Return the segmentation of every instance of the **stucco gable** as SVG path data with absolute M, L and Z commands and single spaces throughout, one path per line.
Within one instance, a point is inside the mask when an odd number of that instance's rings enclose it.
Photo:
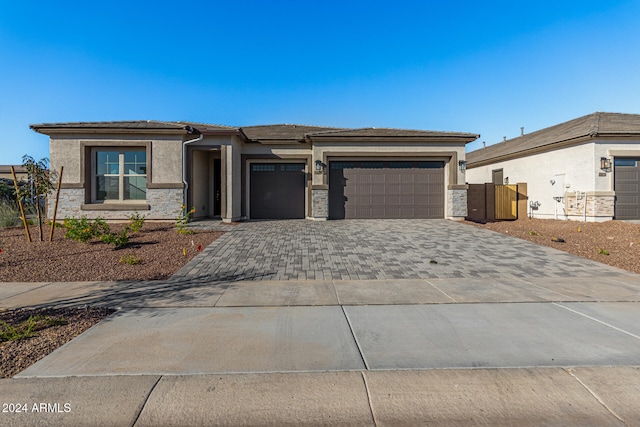
M 494 161 L 520 157 L 544 150 L 552 150 L 574 142 L 578 142 L 599 136 L 628 135 L 640 136 L 640 115 L 631 114 L 596 112 L 592 114 L 581 117 L 515 138 L 467 153 L 466 157 L 469 167 Z

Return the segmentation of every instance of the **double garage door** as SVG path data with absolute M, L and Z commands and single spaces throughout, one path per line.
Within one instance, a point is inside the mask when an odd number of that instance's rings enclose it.
M 329 194 L 329 219 L 413 218 L 444 218 L 444 161 L 381 161 L 330 161 L 328 170 Z M 288 219 L 305 218 L 305 165 L 301 163 L 252 163 L 250 171 L 250 218 L 255 219 Z
M 444 162 L 436 161 L 379 161 L 334 161 L 329 164 L 329 219 L 376 218 L 444 218 Z

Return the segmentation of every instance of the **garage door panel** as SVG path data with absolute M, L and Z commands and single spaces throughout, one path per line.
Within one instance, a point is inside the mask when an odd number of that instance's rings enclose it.
M 304 163 L 284 164 L 266 163 L 268 164 L 252 164 L 250 171 L 250 217 L 254 219 L 295 219 L 304 218 L 305 198 L 305 167 Z
M 432 161 L 407 161 L 399 162 L 389 161 L 379 162 L 330 162 L 329 173 L 329 215 L 330 219 L 351 218 L 444 218 L 444 162 Z M 372 197 L 367 198 L 361 197 L 365 195 Z M 341 181 L 341 177 L 348 178 Z
M 371 194 L 378 195 L 382 195 L 386 194 L 386 186 L 379 184 L 375 185 L 372 185 L 371 188 Z
M 401 204 L 401 196 L 399 195 L 387 195 L 385 198 L 385 204 L 392 206 L 399 205 Z
M 615 219 L 640 219 L 640 158 L 615 158 L 614 163 L 614 188 L 616 197 L 615 200 Z

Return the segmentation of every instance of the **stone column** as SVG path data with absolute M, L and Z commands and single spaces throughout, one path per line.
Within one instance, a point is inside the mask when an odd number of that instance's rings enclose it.
M 328 185 L 321 184 L 323 185 L 312 185 L 312 220 L 326 220 L 328 217 Z

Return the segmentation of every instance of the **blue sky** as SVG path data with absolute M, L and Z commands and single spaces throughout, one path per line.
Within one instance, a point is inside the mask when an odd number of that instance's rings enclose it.
M 260 124 L 289 123 L 344 127 L 388 127 L 481 133 L 479 141 L 468 145 L 468 150 L 520 135 L 521 125 L 529 132 L 597 111 L 640 113 L 640 2 L 636 1 L 449 1 L 252 1 L 119 1 L 99 2 L 0 0 L 0 164 L 20 163 L 24 153 L 37 158 L 48 157 L 48 138 L 29 129 L 29 124 L 48 122 L 131 120 L 182 120 L 239 126 Z

